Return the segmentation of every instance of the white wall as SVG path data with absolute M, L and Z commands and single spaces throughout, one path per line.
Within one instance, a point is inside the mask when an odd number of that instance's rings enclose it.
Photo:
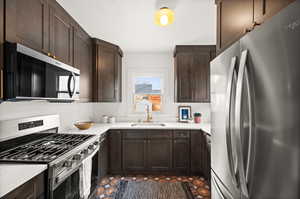
M 60 115 L 61 126 L 61 130 L 65 130 L 70 129 L 75 121 L 88 121 L 92 120 L 93 112 L 93 104 L 89 103 L 52 103 L 37 101 L 33 102 L 7 102 L 0 104 L 0 120 L 4 120 L 20 118 L 35 116 L 41 115 L 56 114 Z
M 131 75 L 133 73 L 157 73 L 164 74 L 165 78 L 164 87 L 165 87 L 164 94 L 164 101 L 162 107 L 162 113 L 153 113 L 153 119 L 161 121 L 177 121 L 177 107 L 180 105 L 192 105 L 192 112 L 201 112 L 203 116 L 203 121 L 210 121 L 210 103 L 188 103 L 182 104 L 174 103 L 174 71 L 173 54 L 168 52 L 164 53 L 125 53 L 123 60 L 123 74 L 122 81 L 123 89 L 122 103 L 98 103 L 94 104 L 94 119 L 97 121 L 101 121 L 102 115 L 110 115 L 117 116 L 118 121 L 136 121 L 140 119 L 145 119 L 145 114 L 137 114 L 132 111 L 132 96 L 128 93 L 132 92 L 132 86 L 130 85 Z

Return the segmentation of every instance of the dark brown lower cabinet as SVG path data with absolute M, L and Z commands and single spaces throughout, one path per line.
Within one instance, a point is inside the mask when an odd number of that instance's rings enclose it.
M 108 142 L 109 150 L 109 169 L 108 169 L 110 174 L 119 174 L 123 172 L 122 165 L 122 135 L 121 131 L 110 131 L 109 136 L 108 134 L 109 144 Z
M 173 168 L 175 173 L 183 174 L 187 174 L 189 172 L 190 162 L 190 148 L 189 139 L 175 139 L 173 142 Z
M 46 197 L 46 180 L 45 173 L 42 173 L 38 175 L 14 190 L 3 197 L 2 199 L 45 199 Z
M 115 130 L 109 132 L 109 158 L 110 156 L 109 173 L 112 174 L 157 174 L 192 175 L 198 175 L 203 176 L 208 180 L 210 177 L 210 153 L 206 143 L 205 133 L 201 131 L 193 131 L 185 130 L 181 131 L 163 130 Z
M 136 172 L 142 172 L 146 170 L 146 140 L 142 139 L 124 139 L 123 142 L 123 168 L 125 173 Z
M 170 139 L 149 139 L 147 142 L 147 159 L 148 165 L 147 169 L 151 172 L 167 172 L 171 171 L 172 165 L 172 140 Z M 162 134 L 164 133 L 163 131 Z
M 210 159 L 210 152 L 206 142 L 205 132 L 199 133 L 199 131 L 191 131 L 191 174 L 194 175 L 203 176 L 207 179 L 210 180 L 210 164 L 211 166 Z

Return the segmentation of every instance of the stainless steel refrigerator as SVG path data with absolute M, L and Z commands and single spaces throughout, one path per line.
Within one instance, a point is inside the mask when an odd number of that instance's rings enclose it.
M 211 97 L 212 119 L 212 143 L 211 147 L 212 159 L 211 181 L 212 187 L 212 199 L 300 199 L 300 88 L 300 1 L 296 1 L 259 27 L 246 35 L 211 62 Z

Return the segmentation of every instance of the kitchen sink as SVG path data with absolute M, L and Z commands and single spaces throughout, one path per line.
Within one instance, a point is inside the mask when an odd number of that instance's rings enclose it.
M 137 127 L 142 126 L 140 127 L 147 126 L 160 127 L 164 127 L 167 125 L 163 123 L 134 123 L 130 125 L 133 127 Z

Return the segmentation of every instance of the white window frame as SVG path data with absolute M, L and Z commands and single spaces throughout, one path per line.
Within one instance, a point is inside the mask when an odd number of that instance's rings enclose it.
M 152 69 L 147 68 L 132 68 L 128 69 L 127 76 L 127 94 L 128 114 L 131 116 L 139 116 L 145 114 L 145 113 L 136 112 L 134 109 L 134 104 L 135 84 L 135 79 L 138 77 L 157 77 L 161 78 L 161 109 L 162 110 L 153 112 L 154 115 L 159 114 L 164 114 L 165 112 L 165 107 L 166 102 L 169 98 L 170 97 L 169 90 L 167 89 L 169 85 L 169 81 L 168 70 L 166 69 L 157 68 L 153 67 Z

